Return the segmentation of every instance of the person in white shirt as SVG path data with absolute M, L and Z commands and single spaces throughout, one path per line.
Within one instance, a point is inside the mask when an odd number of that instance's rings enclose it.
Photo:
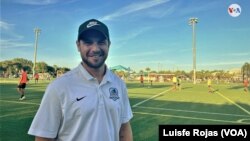
M 91 19 L 80 25 L 78 32 L 78 38 L 76 42 L 78 50 L 80 53 L 82 60 L 80 64 L 77 67 L 58 78 L 47 87 L 40 106 L 35 116 L 28 132 L 28 134 L 36 136 L 35 141 L 132 141 L 133 139 L 132 131 L 130 121 L 133 116 L 129 100 L 125 83 L 118 77 L 109 70 L 105 64 L 105 61 L 108 55 L 110 44 L 109 31 L 107 26 L 103 23 L 95 19 Z

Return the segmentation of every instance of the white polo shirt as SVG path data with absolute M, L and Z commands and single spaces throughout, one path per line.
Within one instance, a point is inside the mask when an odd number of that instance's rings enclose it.
M 128 97 L 125 83 L 117 76 L 107 69 L 106 73 L 101 83 L 100 83 L 87 72 L 81 64 L 79 66 L 57 79 L 48 86 L 46 90 L 39 108 L 28 132 L 31 135 L 49 138 L 56 138 L 56 141 L 119 141 L 119 133 L 121 124 L 128 122 L 133 117 Z

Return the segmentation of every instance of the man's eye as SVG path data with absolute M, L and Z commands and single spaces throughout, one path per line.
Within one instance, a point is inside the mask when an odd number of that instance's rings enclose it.
M 100 45 L 105 45 L 107 43 L 105 41 L 101 41 L 97 43 Z

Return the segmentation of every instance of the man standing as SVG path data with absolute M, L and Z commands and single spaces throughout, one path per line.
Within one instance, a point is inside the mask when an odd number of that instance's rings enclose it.
M 244 90 L 247 94 L 248 93 L 248 89 L 249 83 L 247 76 L 244 80 L 243 84 L 244 86 Z
M 39 74 L 37 73 L 36 72 L 34 76 L 35 80 L 35 84 L 37 84 L 39 79 Z
M 177 88 L 177 77 L 174 75 L 172 79 L 173 85 L 173 90 L 176 90 Z
M 144 79 L 142 73 L 140 76 L 140 80 L 141 86 L 144 86 Z
M 207 79 L 208 92 L 211 93 L 213 92 L 212 87 L 212 81 L 210 77 Z
M 179 77 L 181 76 L 177 77 L 177 84 L 178 90 L 181 90 L 181 77 Z
M 28 133 L 36 136 L 36 141 L 118 141 L 133 141 L 131 128 L 129 120 L 133 117 L 128 97 L 126 85 L 121 79 L 111 72 L 105 64 L 105 61 L 108 55 L 110 45 L 110 41 L 108 27 L 101 22 L 95 19 L 91 19 L 80 25 L 78 32 L 78 38 L 76 42 L 77 47 L 83 61 L 77 67 L 58 78 L 48 86 L 45 93 L 38 111 L 33 121 Z
M 25 90 L 26 84 L 28 80 L 26 69 L 23 67 L 21 70 L 21 76 L 17 87 L 17 91 L 19 92 L 21 96 L 20 96 L 19 100 L 24 100 L 25 98 Z

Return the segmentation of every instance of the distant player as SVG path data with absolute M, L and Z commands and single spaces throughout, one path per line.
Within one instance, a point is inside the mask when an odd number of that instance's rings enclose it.
M 248 89 L 249 83 L 248 78 L 245 78 L 244 83 L 243 81 L 244 86 L 244 90 L 247 94 L 248 93 Z
M 181 77 L 178 77 L 177 80 L 177 84 L 178 90 L 181 90 Z
M 174 75 L 172 79 L 173 85 L 173 90 L 176 90 L 177 88 L 177 77 L 175 76 Z
M 212 90 L 212 85 L 211 87 L 212 83 L 212 80 L 209 78 L 208 77 L 207 84 L 209 93 L 210 93 L 214 92 Z
M 141 86 L 144 86 L 144 79 L 142 74 L 140 77 L 140 80 Z
M 17 91 L 20 93 L 21 97 L 20 96 L 19 100 L 24 100 L 25 98 L 25 90 L 26 84 L 28 81 L 27 73 L 25 68 L 22 68 L 21 71 L 21 76 L 17 87 Z
M 39 78 L 39 74 L 37 73 L 36 72 L 34 76 L 35 80 L 35 84 L 38 83 Z

